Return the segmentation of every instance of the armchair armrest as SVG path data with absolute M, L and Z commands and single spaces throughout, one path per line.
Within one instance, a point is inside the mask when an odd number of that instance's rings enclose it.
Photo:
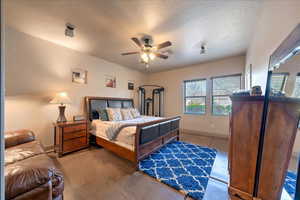
M 35 140 L 35 136 L 33 132 L 31 130 L 21 129 L 23 130 L 10 131 L 5 133 L 5 148 L 7 148 L 21 144 L 33 141 Z

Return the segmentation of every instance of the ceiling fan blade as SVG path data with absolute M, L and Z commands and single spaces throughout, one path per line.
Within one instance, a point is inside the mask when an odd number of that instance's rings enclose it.
M 142 48 L 142 45 L 138 38 L 132 37 L 134 38 L 131 38 L 138 47 Z
M 163 54 L 168 54 L 166 55 L 174 54 L 173 50 L 171 49 L 166 49 L 168 50 L 159 51 Z
M 139 52 L 128 52 L 126 53 L 122 53 L 121 55 L 123 56 L 128 55 L 139 54 Z
M 169 56 L 158 53 L 155 53 L 155 56 L 163 59 L 167 59 L 168 57 Z
M 156 48 L 159 49 L 161 49 L 172 45 L 173 44 L 169 41 L 167 41 L 158 45 L 157 46 Z

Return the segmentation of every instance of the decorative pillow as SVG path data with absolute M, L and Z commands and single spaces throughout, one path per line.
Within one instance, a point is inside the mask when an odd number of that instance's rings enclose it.
M 128 120 L 133 119 L 133 117 L 131 113 L 131 110 L 129 109 L 121 109 L 121 113 L 122 113 L 123 120 Z
M 100 120 L 103 121 L 109 121 L 108 115 L 106 109 L 101 109 L 97 110 L 99 117 Z
M 95 119 L 99 119 L 99 112 L 95 110 L 93 110 L 92 113 L 92 119 L 94 120 Z
M 122 120 L 122 116 L 120 108 L 107 108 L 106 110 L 107 112 L 109 121 L 118 121 Z
M 137 118 L 141 116 L 139 111 L 137 111 L 139 110 L 135 108 L 131 108 L 130 110 L 133 118 Z

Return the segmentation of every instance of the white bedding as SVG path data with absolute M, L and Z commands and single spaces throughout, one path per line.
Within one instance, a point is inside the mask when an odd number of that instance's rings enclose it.
M 110 138 L 109 131 L 112 127 L 112 126 L 116 126 L 118 124 L 138 124 L 156 120 L 162 119 L 161 117 L 143 116 L 141 116 L 141 117 L 129 120 L 115 121 L 109 121 L 93 120 L 92 123 L 92 134 L 98 137 L 108 140 L 133 151 L 134 149 L 135 136 L 136 130 L 136 126 L 129 126 L 121 129 L 118 134 L 116 138 L 114 140 L 108 139 Z

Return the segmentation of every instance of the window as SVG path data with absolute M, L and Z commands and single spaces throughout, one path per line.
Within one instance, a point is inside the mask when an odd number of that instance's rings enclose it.
M 280 91 L 283 92 L 285 87 L 286 82 L 288 77 L 288 73 L 273 73 L 271 79 L 271 86 L 272 90 L 276 91 Z
M 200 79 L 196 80 L 190 80 L 184 81 L 184 112 L 188 114 L 205 114 L 206 110 L 206 79 Z
M 295 85 L 293 93 L 293 97 L 295 97 L 300 98 L 300 73 L 298 73 L 296 77 Z M 299 124 L 300 126 L 300 123 Z
M 229 96 L 235 91 L 241 89 L 241 74 L 237 74 L 235 75 L 231 75 L 219 77 L 213 77 L 212 80 L 212 111 L 213 115 L 228 115 L 231 111 L 232 104 L 230 99 Z

